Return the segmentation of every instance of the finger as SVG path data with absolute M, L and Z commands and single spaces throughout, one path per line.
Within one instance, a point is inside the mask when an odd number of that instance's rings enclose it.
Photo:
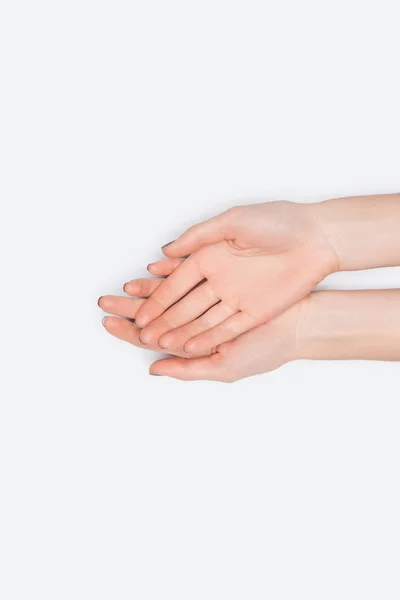
M 157 343 L 161 335 L 176 328 L 191 322 L 219 301 L 208 282 L 205 282 L 193 290 L 177 303 L 170 308 L 141 331 L 140 338 L 141 342 L 145 344 L 152 343 Z
M 103 325 L 107 332 L 115 337 L 142 349 L 160 352 L 160 349 L 157 344 L 153 345 L 143 345 L 140 340 L 139 336 L 140 332 L 133 323 L 122 318 L 116 317 L 107 317 L 109 316 L 103 318 Z M 180 357 L 187 357 L 182 348 L 168 352 Z
M 184 258 L 165 258 L 152 263 L 147 266 L 147 270 L 153 275 L 158 276 L 168 276 L 183 262 Z
M 161 336 L 158 343 L 163 349 L 176 348 L 183 348 L 188 340 L 212 328 L 226 320 L 237 312 L 222 301 L 211 308 L 197 319 L 185 325 L 167 333 Z
M 132 280 L 124 284 L 123 288 L 126 293 L 131 296 L 149 297 L 155 290 L 162 283 L 163 279 L 140 278 Z M 162 259 L 155 263 L 149 264 L 147 268 L 150 273 L 160 277 L 163 276 L 168 276 L 182 263 L 184 259 Z
M 185 344 L 184 349 L 191 353 L 202 353 L 225 342 L 232 340 L 243 333 L 253 328 L 258 325 L 256 319 L 243 312 L 238 312 L 213 328 L 192 338 Z
M 123 297 L 119 296 L 104 296 L 99 299 L 98 304 L 100 308 L 106 312 L 119 316 L 134 319 L 140 306 L 145 302 L 145 299 L 135 298 L 137 299 Z
M 137 279 L 127 282 L 123 287 L 124 292 L 130 296 L 149 297 L 159 286 L 164 280 L 160 278 L 144 278 L 140 279 Z
M 140 331 L 137 329 L 133 323 L 122 318 L 114 317 L 104 317 L 102 322 L 104 327 L 111 335 L 136 346 L 151 349 L 150 347 L 144 346 L 140 343 L 139 336 Z
M 136 320 L 138 327 L 143 328 L 149 323 L 163 313 L 173 304 L 179 300 L 199 283 L 202 278 L 195 261 L 190 256 L 166 279 L 162 283 L 145 302 L 137 313 Z
M 181 380 L 210 380 L 221 381 L 225 380 L 225 376 L 226 370 L 219 354 L 215 354 L 208 357 L 194 358 L 187 359 L 181 358 L 167 358 L 156 361 L 150 366 L 150 375 L 157 375 L 166 376 Z
M 191 254 L 202 246 L 219 242 L 225 239 L 233 239 L 235 230 L 235 223 L 239 206 L 219 214 L 215 217 L 195 225 L 191 227 L 174 241 L 163 247 L 163 253 L 170 257 L 186 256 Z

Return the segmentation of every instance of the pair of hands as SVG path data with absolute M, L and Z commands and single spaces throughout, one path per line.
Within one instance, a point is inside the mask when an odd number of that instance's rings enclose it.
M 317 204 L 298 204 L 287 202 L 274 202 L 235 207 L 216 217 L 192 227 L 162 250 L 167 257 L 148 266 L 150 274 L 167 279 L 136 279 L 125 284 L 124 291 L 130 297 L 104 296 L 99 300 L 100 308 L 120 318 L 106 317 L 103 322 L 106 329 L 112 334 L 139 347 L 154 350 L 165 350 L 176 357 L 156 361 L 151 368 L 152 375 L 166 375 L 182 379 L 208 379 L 231 381 L 271 370 L 299 356 L 299 339 L 297 334 L 301 321 L 308 312 L 309 294 L 322 279 L 339 268 L 339 259 L 321 225 Z

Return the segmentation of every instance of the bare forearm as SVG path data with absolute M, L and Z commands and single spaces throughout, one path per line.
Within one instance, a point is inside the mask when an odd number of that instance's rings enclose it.
M 313 206 L 322 231 L 326 239 L 336 254 L 340 270 L 355 270 L 400 265 L 400 194 L 390 194 L 386 195 L 365 196 L 335 199 L 309 206 Z
M 313 293 L 307 301 L 307 309 L 306 314 L 299 328 L 299 337 L 300 345 L 299 358 L 330 360 L 340 359 L 400 361 L 400 290 L 376 290 L 371 291 L 323 291 Z

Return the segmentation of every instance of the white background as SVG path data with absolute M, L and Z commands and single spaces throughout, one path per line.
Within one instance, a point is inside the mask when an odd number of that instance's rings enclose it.
M 186 383 L 147 376 L 151 356 L 106 335 L 96 297 L 119 292 L 126 279 L 146 274 L 145 265 L 159 256 L 159 248 L 191 224 L 237 203 L 275 199 L 315 201 L 338 195 L 400 191 L 400 123 L 398 2 L 254 0 L 39 1 L 3 0 L 0 11 L 1 111 L 1 185 L 2 347 L 0 437 L 0 595 L 3 600 L 164 600 L 399 599 L 400 591 L 399 560 L 400 365 L 372 363 L 292 363 L 271 374 L 228 385 L 209 382 Z M 400 286 L 400 270 L 338 275 L 325 285 L 340 287 Z

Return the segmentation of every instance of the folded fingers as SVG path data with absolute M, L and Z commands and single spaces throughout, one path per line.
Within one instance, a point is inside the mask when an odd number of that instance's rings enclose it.
M 141 343 L 156 343 L 164 333 L 177 328 L 190 322 L 219 302 L 219 298 L 217 298 L 208 282 L 204 282 L 193 290 L 177 303 L 167 310 L 160 316 L 143 329 L 140 335 Z
M 249 330 L 255 327 L 259 324 L 255 318 L 243 312 L 239 312 L 229 317 L 221 323 L 193 337 L 186 342 L 183 349 L 191 354 L 202 354 L 224 343 L 232 340 Z
M 174 348 L 186 348 L 185 344 L 192 338 L 215 327 L 236 313 L 236 311 L 222 301 L 211 308 L 206 312 L 193 321 L 164 334 L 159 338 L 159 346 L 165 349 Z M 205 350 L 208 354 L 212 347 Z
M 140 331 L 135 326 L 133 323 L 122 318 L 106 316 L 103 320 L 103 325 L 107 332 L 119 339 L 140 348 L 156 351 L 161 351 L 157 345 L 148 345 L 144 346 L 140 341 L 139 336 Z M 184 356 L 183 350 L 179 351 L 172 353 L 177 356 Z

